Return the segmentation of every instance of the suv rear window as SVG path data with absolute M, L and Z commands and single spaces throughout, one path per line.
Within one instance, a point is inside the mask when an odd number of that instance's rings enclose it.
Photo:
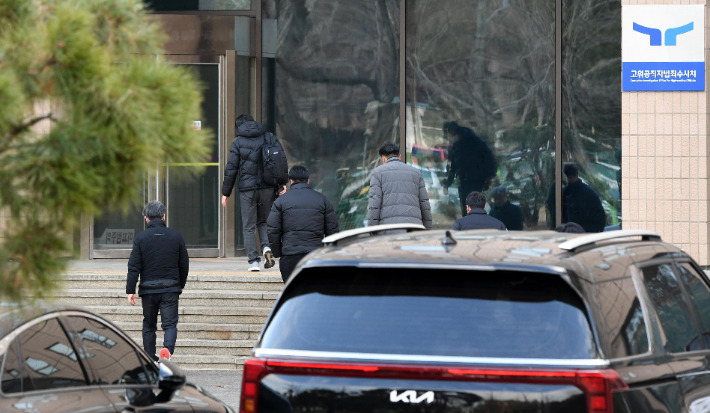
M 508 357 L 572 359 L 595 358 L 596 352 L 593 337 L 583 304 L 577 294 L 558 276 L 543 274 L 508 272 L 479 272 L 447 270 L 364 269 L 340 268 L 305 269 L 284 293 L 262 339 L 261 348 L 321 351 L 478 357 Z

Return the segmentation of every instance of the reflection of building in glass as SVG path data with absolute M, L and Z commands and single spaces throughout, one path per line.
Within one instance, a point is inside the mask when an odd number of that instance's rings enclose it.
M 30 368 L 36 372 L 40 374 L 48 376 L 58 371 L 58 369 L 54 367 L 45 361 L 36 359 L 31 357 L 29 357 L 25 360 L 25 364 Z
M 56 343 L 48 348 L 48 350 L 52 351 L 58 354 L 68 357 L 73 361 L 77 361 L 76 355 L 72 348 L 63 343 Z
M 107 348 L 111 348 L 116 345 L 116 342 L 108 338 L 88 329 L 84 329 L 80 334 L 83 339 L 97 343 Z

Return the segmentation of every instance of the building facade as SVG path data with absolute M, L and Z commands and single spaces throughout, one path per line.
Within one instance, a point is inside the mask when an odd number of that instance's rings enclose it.
M 493 151 L 498 166 L 485 191 L 505 185 L 511 202 L 521 207 L 525 230 L 550 229 L 559 224 L 574 199 L 563 197 L 565 163 L 576 164 L 581 179 L 595 191 L 604 211 L 603 226 L 651 229 L 690 252 L 703 265 L 708 265 L 707 92 L 622 91 L 622 10 L 633 5 L 627 0 L 385 0 L 149 0 L 146 5 L 164 26 L 168 38 L 164 60 L 192 66 L 205 85 L 204 119 L 194 119 L 196 127 L 210 128 L 216 136 L 212 157 L 200 165 L 206 172 L 194 179 L 171 179 L 177 168 L 188 169 L 199 165 L 157 165 L 139 190 L 145 200 L 158 198 L 168 205 L 168 224 L 183 233 L 192 257 L 238 256 L 243 248 L 238 206 L 232 197 L 226 210 L 219 205 L 220 187 L 228 148 L 234 136 L 234 117 L 250 112 L 281 139 L 291 164 L 304 164 L 311 172 L 312 187 L 326 195 L 335 206 L 342 230 L 366 225 L 369 176 L 379 162 L 377 150 L 384 142 L 399 142 L 408 162 L 422 171 L 431 201 L 435 228 L 448 228 L 461 214 L 460 199 L 471 186 L 462 185 L 461 177 L 475 175 L 475 162 L 452 163 L 457 153 L 465 153 L 442 128 L 448 121 L 473 130 Z M 132 211 L 107 211 L 100 217 L 85 217 L 80 239 L 83 256 L 91 258 L 128 256 L 134 234 L 144 229 L 138 207 Z M 704 0 L 666 0 L 658 4 L 705 4 Z

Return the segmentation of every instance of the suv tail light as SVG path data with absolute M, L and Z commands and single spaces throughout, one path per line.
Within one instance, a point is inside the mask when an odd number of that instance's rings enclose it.
M 598 370 L 551 369 L 527 370 L 479 368 L 453 368 L 449 366 L 428 366 L 358 364 L 305 362 L 289 360 L 272 360 L 251 358 L 244 364 L 240 413 L 257 413 L 259 390 L 262 379 L 269 374 L 281 374 L 398 379 L 520 383 L 574 385 L 585 393 L 587 400 L 587 413 L 613 413 L 613 405 L 612 392 L 628 389 L 627 385 L 615 371 L 610 369 Z

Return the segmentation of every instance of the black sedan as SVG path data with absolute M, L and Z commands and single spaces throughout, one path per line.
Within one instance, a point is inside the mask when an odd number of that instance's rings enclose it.
M 4 413 L 25 412 L 41 413 L 86 412 L 104 413 L 143 412 L 178 412 L 231 413 L 232 410 L 198 387 L 188 383 L 182 371 L 170 361 L 162 360 L 159 367 L 121 330 L 100 316 L 77 307 L 41 305 L 29 307 L 4 303 L 0 305 L 0 360 L 2 364 L 2 375 L 0 379 L 0 411 Z

